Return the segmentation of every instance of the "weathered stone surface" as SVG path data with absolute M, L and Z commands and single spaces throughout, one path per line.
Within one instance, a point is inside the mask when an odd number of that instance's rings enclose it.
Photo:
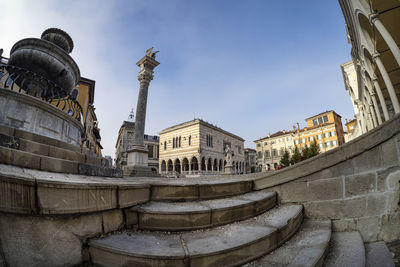
M 333 219 L 353 218 L 365 216 L 366 212 L 366 197 L 360 197 L 358 198 L 348 199 L 342 200 L 322 201 L 310 202 L 304 203 L 305 212 L 306 216 L 310 218 L 321 219 Z
M 38 180 L 37 183 L 38 186 L 37 191 L 38 204 L 40 208 L 39 212 L 45 214 L 59 214 L 76 213 L 98 211 L 112 209 L 117 207 L 117 201 L 116 197 L 117 185 L 93 185 L 89 186 L 84 184 L 67 184 L 59 183 L 59 184 L 43 180 Z
M 351 197 L 360 195 L 364 195 L 368 193 L 374 192 L 376 188 L 376 173 L 374 172 L 370 172 L 372 173 L 353 175 L 355 176 L 350 176 L 345 178 L 345 196 L 347 197 Z
M 85 160 L 85 156 L 81 154 L 74 151 L 71 151 L 69 150 L 51 146 L 49 148 L 49 156 L 52 157 L 64 159 L 79 162 L 84 162 Z
M 122 177 L 122 172 L 120 169 L 104 167 L 95 165 L 92 165 L 84 163 L 78 163 L 78 173 L 82 175 L 94 176 L 111 177 L 115 177 L 117 178 Z
M 271 253 L 264 256 L 250 263 L 243 265 L 243 267 L 274 266 L 322 266 L 326 251 L 328 250 L 331 233 L 331 224 L 329 220 L 323 221 L 305 220 L 302 225 L 297 234 L 291 238 L 288 242 Z
M 325 262 L 325 266 L 330 267 L 344 266 L 361 267 L 365 267 L 365 253 L 363 240 L 358 232 L 354 231 L 355 232 L 336 232 L 332 234 L 332 244 L 330 248 L 329 253 Z
M 382 166 L 387 167 L 395 166 L 399 166 L 399 160 L 400 158 L 397 150 L 397 146 L 395 138 L 393 138 L 388 140 L 380 145 L 380 152 L 382 160 Z
M 359 173 L 363 172 L 377 169 L 383 166 L 381 154 L 381 150 L 379 146 L 378 146 L 364 152 L 351 160 L 353 164 L 355 173 Z
M 85 159 L 84 162 L 88 164 L 98 166 L 102 166 L 101 162 L 101 158 L 95 157 L 89 155 L 85 155 Z
M 103 222 L 103 233 L 107 233 L 118 230 L 122 227 L 124 222 L 123 217 L 123 211 L 119 209 L 114 209 L 116 210 L 105 211 L 101 213 Z
M 339 199 L 343 198 L 343 178 L 341 177 L 337 177 L 339 178 L 323 179 L 314 181 L 310 181 L 308 184 L 308 191 L 309 199 L 328 200 L 335 199 Z
M 387 200 L 387 195 L 385 194 L 369 194 L 367 197 L 367 215 L 369 216 L 385 214 L 387 212 L 386 210 Z
M 370 242 L 378 239 L 379 229 L 377 226 L 379 225 L 379 217 L 375 216 L 373 217 L 365 217 L 357 218 L 356 221 L 357 225 L 355 229 L 356 230 L 358 230 L 361 235 L 364 242 Z
M 102 232 L 101 221 L 101 217 L 95 214 L 70 217 L 21 216 L 9 214 L 0 214 L 0 233 L 8 233 L 6 234 L 1 234 L 0 237 L 7 263 L 11 266 L 68 266 L 82 263 L 82 243 L 85 238 L 96 235 Z
M 2 211 L 16 213 L 36 213 L 35 184 L 35 180 L 30 176 L 26 174 L 18 174 L 18 176 L 14 174 L 7 174 L 7 177 L 3 172 L 0 176 L 0 210 Z
M 381 219 L 381 224 L 379 236 L 379 239 L 384 241 L 387 242 L 393 241 L 398 239 L 400 235 L 400 227 L 397 226 L 400 225 L 400 212 L 394 212 L 396 213 L 387 214 L 382 216 Z
M 380 241 L 381 242 L 377 242 L 369 243 L 365 244 L 366 256 L 366 267 L 373 267 L 377 266 L 388 267 L 395 267 L 395 265 L 391 254 L 388 248 L 384 242 Z
M 355 219 L 351 218 L 352 219 L 340 219 L 332 220 L 332 230 L 336 232 L 339 232 L 352 231 L 356 230 L 356 223 Z
M 199 198 L 199 194 L 198 187 L 197 185 L 162 185 L 154 184 L 156 185 L 152 185 L 151 199 L 154 200 L 194 200 Z
M 392 167 L 385 169 L 377 171 L 377 190 L 380 191 L 384 191 L 392 189 L 395 189 L 397 185 L 392 183 L 388 184 L 387 181 L 388 176 L 392 175 L 400 177 L 400 167 L 398 166 L 395 167 Z
M 220 183 L 200 184 L 199 187 L 199 195 L 201 199 L 209 199 L 229 196 L 241 194 L 249 192 L 252 190 L 252 181 L 238 181 L 240 182 L 224 183 Z
M 15 149 L 19 149 L 20 145 L 20 139 L 16 137 L 8 135 L 2 134 L 0 132 L 0 146 Z
M 127 227 L 131 227 L 138 224 L 138 215 L 137 208 L 135 207 L 132 208 L 124 209 L 125 215 L 125 222 Z
M 129 265 L 134 266 L 187 266 L 184 262 L 185 254 L 179 235 L 168 235 L 157 233 L 133 233 L 127 232 L 120 234 L 112 235 L 105 238 L 92 240 L 89 243 L 90 248 L 89 249 L 93 263 L 108 266 L 125 266 Z
M 148 202 L 150 199 L 150 185 L 146 184 L 142 185 L 118 185 L 118 206 L 121 208 L 129 207 L 142 203 Z
M 39 169 L 40 167 L 40 157 L 34 154 L 13 149 L 4 147 L 0 147 L 0 163 L 2 163 L 21 167 L 25 167 L 35 169 Z
M 308 187 L 308 183 L 306 182 L 290 182 L 292 183 L 287 183 L 280 186 L 280 192 L 279 197 L 281 197 L 284 203 L 287 202 L 298 202 L 307 201 L 311 199 L 310 197 L 312 197 L 307 193 L 309 192 Z
M 49 156 L 49 146 L 44 144 L 38 143 L 36 142 L 23 139 L 19 139 L 20 143 L 19 149 L 23 151 L 39 155 Z
M 77 174 L 78 172 L 78 164 L 77 162 L 63 159 L 48 157 L 44 156 L 40 156 L 40 169 L 45 171 L 54 172 L 66 173 Z

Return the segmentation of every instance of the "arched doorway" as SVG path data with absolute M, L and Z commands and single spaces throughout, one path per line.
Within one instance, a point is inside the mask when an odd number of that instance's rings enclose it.
M 181 173 L 181 164 L 179 159 L 176 159 L 174 163 L 175 167 L 175 172 L 180 173 Z
M 206 169 L 206 162 L 204 156 L 201 161 L 201 171 L 205 171 Z
M 172 160 L 168 160 L 167 169 L 168 172 L 172 172 L 173 170 L 173 165 Z
M 161 173 L 166 173 L 167 169 L 166 168 L 166 164 L 165 160 L 162 160 L 161 165 Z
M 186 172 L 190 171 L 189 170 L 189 162 L 187 158 L 184 158 L 182 162 L 183 171 Z
M 193 171 L 197 171 L 199 170 L 199 166 L 198 161 L 196 157 L 192 157 L 191 162 L 191 170 Z

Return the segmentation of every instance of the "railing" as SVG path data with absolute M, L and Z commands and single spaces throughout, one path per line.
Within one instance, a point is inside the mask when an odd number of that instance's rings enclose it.
M 82 119 L 83 109 L 76 99 L 76 96 L 69 94 L 65 97 L 65 90 L 53 82 L 42 76 L 25 69 L 18 67 L 5 64 L 3 60 L 0 60 L 0 87 L 2 88 L 11 90 L 16 92 L 30 95 L 40 99 L 58 108 L 77 120 L 82 124 Z

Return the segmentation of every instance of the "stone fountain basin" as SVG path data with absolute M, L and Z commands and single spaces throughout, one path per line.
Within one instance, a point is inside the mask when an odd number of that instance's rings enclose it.
M 61 97 L 68 95 L 73 90 L 80 78 L 80 71 L 78 66 L 74 60 L 61 48 L 45 40 L 34 38 L 29 38 L 18 41 L 12 48 L 8 64 L 19 67 L 40 75 L 53 82 L 61 88 L 58 88 Z

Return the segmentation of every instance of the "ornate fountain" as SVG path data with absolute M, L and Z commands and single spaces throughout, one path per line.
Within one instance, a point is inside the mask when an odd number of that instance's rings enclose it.
M 80 71 L 78 66 L 69 54 L 73 49 L 73 42 L 70 36 L 65 32 L 56 28 L 49 28 L 42 33 L 41 39 L 35 38 L 28 38 L 20 40 L 12 47 L 7 69 L 16 84 L 24 89 L 28 94 L 45 98 L 62 98 L 69 95 L 76 85 L 80 78 Z
M 40 38 L 26 38 L 15 43 L 11 50 L 8 62 L 0 61 L 0 124 L 46 136 L 79 146 L 83 132 L 83 128 L 81 119 L 82 109 L 77 100 L 77 91 L 72 93 L 80 79 L 80 71 L 78 66 L 69 54 L 73 49 L 73 41 L 67 33 L 59 29 L 51 28 L 44 31 Z

